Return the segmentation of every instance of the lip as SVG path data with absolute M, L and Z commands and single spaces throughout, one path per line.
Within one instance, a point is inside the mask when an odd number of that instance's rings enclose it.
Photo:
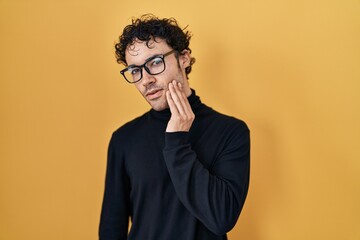
M 152 90 L 148 92 L 147 92 L 145 96 L 148 98 L 146 99 L 153 100 L 154 100 L 160 97 L 161 97 L 163 89 L 156 89 Z

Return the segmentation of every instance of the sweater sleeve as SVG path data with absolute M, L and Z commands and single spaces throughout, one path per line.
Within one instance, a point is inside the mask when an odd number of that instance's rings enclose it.
M 250 156 L 250 138 L 248 128 L 239 128 L 234 130 L 227 140 L 226 146 L 218 155 L 210 171 L 204 167 L 202 163 L 197 159 L 197 155 L 191 148 L 189 141 L 189 133 L 183 132 L 165 133 L 165 147 L 163 152 L 165 161 L 176 192 L 179 199 L 191 214 L 204 224 L 209 230 L 218 235 L 224 235 L 234 227 L 242 209 L 247 194 L 249 182 Z M 206 146 L 210 148 L 217 146 Z
M 123 156 L 118 152 L 119 145 L 116 141 L 113 135 L 110 141 L 108 149 L 108 157 L 106 175 L 105 184 L 105 188 L 102 207 L 99 229 L 99 240 L 123 240 L 127 239 L 129 215 L 129 181 L 127 177 L 123 161 Z

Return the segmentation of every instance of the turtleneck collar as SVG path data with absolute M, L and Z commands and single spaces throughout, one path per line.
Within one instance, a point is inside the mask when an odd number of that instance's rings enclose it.
M 168 121 L 170 119 L 171 115 L 170 109 L 168 108 L 161 111 L 157 111 L 153 109 L 152 108 L 149 112 L 151 117 L 153 117 L 160 120 L 164 120 Z M 191 89 L 191 94 L 188 98 L 188 100 L 195 115 L 197 110 L 201 105 L 202 104 L 200 99 L 196 94 L 195 90 L 193 89 Z

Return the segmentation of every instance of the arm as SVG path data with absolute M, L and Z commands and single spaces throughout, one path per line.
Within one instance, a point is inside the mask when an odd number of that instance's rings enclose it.
M 106 175 L 104 196 L 103 200 L 99 231 L 99 240 L 123 240 L 127 239 L 129 215 L 129 182 L 124 168 L 123 157 L 118 150 L 118 143 L 114 139 L 114 134 L 108 147 L 108 158 Z
M 249 182 L 250 152 L 250 140 L 248 128 L 244 127 L 243 123 L 233 126 L 233 131 L 230 135 L 226 147 L 217 158 L 213 166 L 210 170 L 206 169 L 197 158 L 196 153 L 192 150 L 188 139 L 189 133 L 184 129 L 180 129 L 187 124 L 181 123 L 175 119 L 190 119 L 185 117 L 174 116 L 173 124 L 169 121 L 167 132 L 165 135 L 165 141 L 164 158 L 172 181 L 179 199 L 191 214 L 204 224 L 209 230 L 218 235 L 223 235 L 233 228 L 238 218 L 244 203 L 247 193 Z M 175 95 L 172 93 L 180 90 L 175 87 L 169 87 L 172 98 L 168 98 L 170 108 L 174 108 L 183 100 L 176 99 L 180 94 Z M 181 111 L 172 110 L 172 117 Z M 185 113 L 188 110 L 180 110 Z
M 211 171 L 205 168 L 197 158 L 196 153 L 192 150 L 188 140 L 188 133 L 184 132 L 172 133 L 166 133 L 166 142 L 164 152 L 164 157 L 176 192 L 180 200 L 192 215 L 198 219 L 211 231 L 218 235 L 222 235 L 232 229 L 238 218 L 245 200 L 247 193 L 249 181 L 249 135 L 247 131 L 235 136 L 230 146 L 220 155 Z

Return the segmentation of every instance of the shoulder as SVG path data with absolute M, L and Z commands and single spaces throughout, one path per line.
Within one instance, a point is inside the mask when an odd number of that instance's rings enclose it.
M 219 121 L 221 121 L 225 124 L 230 128 L 241 130 L 249 130 L 247 124 L 241 119 L 237 118 L 233 116 L 226 115 L 221 113 L 218 113 L 219 118 L 218 116 Z
M 237 118 L 233 116 L 226 115 L 215 111 L 214 115 L 216 115 L 215 120 L 215 125 L 219 126 L 219 132 L 222 132 L 218 135 L 222 136 L 222 140 L 224 145 L 224 153 L 230 153 L 228 152 L 236 153 L 240 155 L 249 154 L 250 146 L 250 130 L 246 123 L 241 119 Z
M 242 120 L 235 117 L 219 113 L 219 117 L 218 124 L 220 124 L 220 121 L 223 128 L 224 134 L 227 136 L 226 139 L 227 144 L 230 144 L 230 142 L 234 143 L 238 146 L 245 144 L 249 144 L 250 140 L 250 131 L 246 123 Z
M 205 111 L 202 112 L 205 114 L 202 114 L 198 117 L 203 118 L 205 118 L 210 121 L 217 126 L 221 127 L 230 131 L 234 131 L 239 132 L 237 131 L 244 132 L 249 132 L 249 129 L 247 125 L 243 120 L 236 117 L 224 114 L 217 111 L 205 105 L 204 104 Z

